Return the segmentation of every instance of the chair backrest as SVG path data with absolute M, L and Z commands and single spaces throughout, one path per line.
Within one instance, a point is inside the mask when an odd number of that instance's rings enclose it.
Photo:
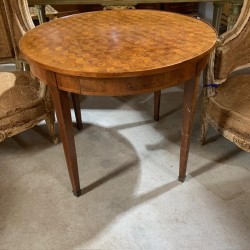
M 26 32 L 34 27 L 34 25 L 30 15 L 27 0 L 0 0 L 0 62 L 4 63 L 13 62 L 18 62 L 19 60 L 23 60 L 22 56 L 20 55 L 19 50 L 18 43 L 21 38 Z
M 6 14 L 4 6 L 3 0 L 0 0 L 0 62 L 6 63 L 4 62 L 11 62 L 14 58 L 15 60 L 15 54 L 13 45 L 10 31 Z
M 214 71 L 214 79 L 220 81 L 227 78 L 230 73 L 235 70 L 244 67 L 249 66 L 250 62 L 250 0 L 245 0 L 239 17 L 237 22 L 233 28 L 233 29 L 223 35 L 220 36 L 218 40 L 218 46 L 215 52 Z

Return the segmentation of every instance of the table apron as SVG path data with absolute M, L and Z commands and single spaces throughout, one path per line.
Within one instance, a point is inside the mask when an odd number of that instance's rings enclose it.
M 37 65 L 36 63 L 30 62 L 30 70 L 32 74 L 40 80 L 48 85 L 57 86 L 56 75 L 55 73 L 44 69 Z
M 196 61 L 191 61 L 190 63 L 186 63 L 172 70 L 165 72 L 156 74 L 132 77 L 99 78 L 91 77 L 84 77 L 65 75 L 53 72 L 46 70 L 35 64 L 31 64 L 31 72 L 39 79 L 45 83 L 49 85 L 56 86 L 61 90 L 79 94 L 87 95 L 102 96 L 112 96 L 131 95 L 150 92 L 159 90 L 170 87 L 191 79 L 195 77 L 198 67 L 203 68 L 207 61 L 208 57 L 206 56 L 200 60 Z
M 196 69 L 196 64 L 193 64 L 188 67 L 183 67 L 182 69 L 178 69 L 171 71 L 152 75 L 132 77 L 116 78 L 79 78 L 80 93 L 84 95 L 91 95 L 100 96 L 98 95 L 107 96 L 114 96 L 131 95 L 155 91 L 159 90 L 173 86 L 190 79 L 195 75 Z M 58 81 L 59 89 L 71 91 L 66 86 L 60 85 L 63 81 Z

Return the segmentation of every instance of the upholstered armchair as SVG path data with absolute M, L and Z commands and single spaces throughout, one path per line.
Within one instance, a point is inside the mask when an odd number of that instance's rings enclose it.
M 241 13 L 237 22 L 233 29 L 218 38 L 217 47 L 209 62 L 207 80 L 204 86 L 204 93 L 202 119 L 202 126 L 201 141 L 204 142 L 207 132 L 209 123 L 213 127 L 225 137 L 244 150 L 250 152 L 250 0 L 245 0 Z M 242 73 L 244 68 L 245 73 Z
M 43 120 L 45 120 L 49 128 L 50 135 L 53 142 L 56 143 L 57 139 L 54 132 L 55 120 L 53 103 L 48 88 L 44 84 L 31 77 L 30 73 L 22 70 L 25 64 L 25 60 L 19 52 L 18 43 L 20 39 L 25 32 L 34 27 L 32 20 L 30 16 L 28 7 L 27 0 L 0 0 L 0 63 L 15 63 L 17 67 L 17 71 L 9 72 L 0 72 L 0 141 L 3 141 L 5 138 L 10 137 L 25 130 L 33 127 Z

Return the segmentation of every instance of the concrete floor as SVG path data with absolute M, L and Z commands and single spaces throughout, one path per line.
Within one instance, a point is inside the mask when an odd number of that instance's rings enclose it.
M 44 124 L 6 140 L 0 144 L 0 249 L 38 250 L 43 249 L 158 249 L 191 249 L 250 250 L 250 154 L 242 151 L 210 128 L 207 144 L 201 147 L 197 142 L 199 134 L 199 104 L 193 131 L 188 166 L 188 177 L 184 183 L 177 182 L 178 170 L 181 118 L 183 90 L 181 86 L 163 91 L 161 107 L 161 121 L 153 122 L 153 94 L 147 94 L 131 97 L 81 97 L 82 114 L 85 123 L 83 131 L 74 130 L 79 164 L 80 179 L 84 194 L 77 199 L 72 193 L 61 143 L 54 145 L 48 140 L 47 128 Z

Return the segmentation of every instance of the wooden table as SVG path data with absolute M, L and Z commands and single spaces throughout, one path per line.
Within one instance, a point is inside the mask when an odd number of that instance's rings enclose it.
M 186 171 L 189 148 L 189 142 L 201 70 L 205 67 L 216 40 L 216 33 L 213 28 L 201 21 L 182 15 L 162 11 L 140 10 L 119 10 L 113 11 L 90 12 L 60 19 L 41 25 L 26 33 L 20 42 L 20 48 L 30 65 L 31 70 L 34 75 L 50 86 L 55 106 L 69 174 L 74 194 L 78 197 L 81 193 L 78 172 L 78 168 L 68 96 L 68 92 L 86 95 L 109 96 L 131 95 L 141 93 L 152 92 L 176 85 L 187 80 L 194 79 L 185 83 L 184 94 L 184 103 L 182 135 L 180 154 L 179 180 L 184 181 Z
M 226 0 L 28 0 L 30 5 L 35 5 L 38 11 L 38 15 L 40 23 L 42 23 L 46 21 L 45 9 L 45 5 L 54 4 L 52 5 L 63 4 L 100 4 L 103 6 L 125 6 L 132 5 L 134 6 L 138 4 L 147 3 L 168 3 L 179 2 L 177 3 L 186 2 L 213 2 L 214 6 L 213 17 L 213 25 L 218 32 L 219 30 L 220 23 L 222 11 L 225 1 Z M 231 29 L 236 21 L 240 13 L 241 8 L 244 0 L 229 0 L 226 2 L 233 2 L 233 7 L 232 14 L 230 18 L 230 23 L 228 29 Z

